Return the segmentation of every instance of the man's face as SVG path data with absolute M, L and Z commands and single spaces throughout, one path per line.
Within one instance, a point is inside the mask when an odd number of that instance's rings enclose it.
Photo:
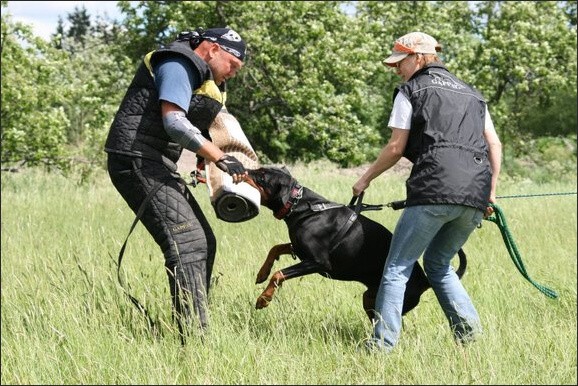
M 207 62 L 213 74 L 214 80 L 217 85 L 219 85 L 224 81 L 234 77 L 243 66 L 243 62 L 239 59 L 226 51 L 217 43 L 213 43 L 213 47 L 210 48 L 213 52 L 212 58 Z

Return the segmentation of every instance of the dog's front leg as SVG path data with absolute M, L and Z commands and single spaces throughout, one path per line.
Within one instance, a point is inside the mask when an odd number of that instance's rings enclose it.
M 272 299 L 276 289 L 281 286 L 283 282 L 289 279 L 298 277 L 314 273 L 318 273 L 322 272 L 322 267 L 316 262 L 312 260 L 304 260 L 299 263 L 274 273 L 266 288 L 257 299 L 256 308 L 261 309 L 268 306 Z
M 266 280 L 270 273 L 274 263 L 274 261 L 279 259 L 280 255 L 292 253 L 292 246 L 290 242 L 285 244 L 279 244 L 272 247 L 269 252 L 265 261 L 258 272 L 256 280 L 256 284 L 262 283 Z
M 276 271 L 273 275 L 268 285 L 258 298 L 256 305 L 256 309 L 261 309 L 267 307 L 271 301 L 273 297 L 275 290 L 285 281 L 285 277 L 281 271 Z

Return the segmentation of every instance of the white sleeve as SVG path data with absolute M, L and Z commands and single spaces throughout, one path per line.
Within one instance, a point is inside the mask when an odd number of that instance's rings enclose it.
M 495 132 L 495 128 L 489 112 L 487 105 L 486 104 L 485 121 L 484 131 L 490 130 Z
M 404 94 L 399 91 L 396 96 L 388 124 L 390 128 L 404 129 L 409 130 L 411 126 L 412 106 L 410 102 Z

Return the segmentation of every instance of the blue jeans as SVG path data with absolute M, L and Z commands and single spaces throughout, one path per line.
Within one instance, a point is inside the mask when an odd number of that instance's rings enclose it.
M 402 325 L 402 311 L 405 288 L 415 263 L 423 253 L 423 267 L 440 305 L 448 320 L 456 341 L 464 343 L 475 338 L 481 331 L 479 316 L 471 300 L 451 265 L 450 261 L 465 243 L 470 235 L 483 219 L 483 212 L 471 207 L 456 205 L 420 205 L 405 208 L 396 226 L 376 300 L 377 320 L 368 346 L 390 351 L 398 341 Z

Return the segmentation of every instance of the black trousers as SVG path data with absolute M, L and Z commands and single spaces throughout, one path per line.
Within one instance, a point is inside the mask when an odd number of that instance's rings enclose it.
M 196 200 L 179 174 L 161 162 L 146 159 L 109 153 L 108 158 L 108 172 L 113 184 L 135 214 L 147 196 L 158 183 L 164 184 L 151 199 L 141 217 L 141 221 L 160 248 L 165 258 L 165 266 L 168 277 L 173 306 L 181 333 L 185 326 L 191 326 L 195 314 L 203 328 L 208 325 L 207 301 L 211 276 L 216 252 L 216 240 L 211 227 Z

